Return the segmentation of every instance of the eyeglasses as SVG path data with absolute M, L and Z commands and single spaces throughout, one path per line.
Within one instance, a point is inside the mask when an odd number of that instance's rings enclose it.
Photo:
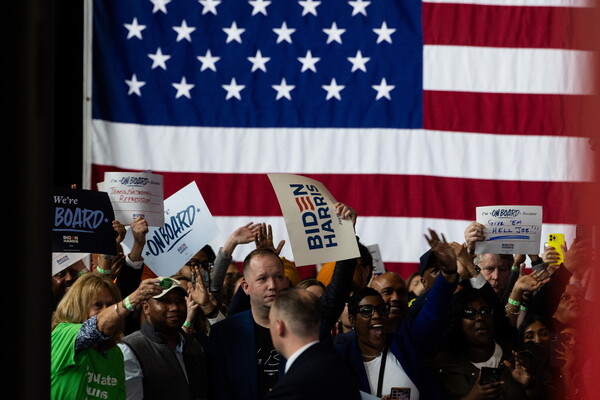
M 376 306 L 372 305 L 363 305 L 358 307 L 358 312 L 365 318 L 369 318 L 373 315 L 376 310 L 379 315 L 387 316 L 390 312 L 390 305 L 386 303 L 382 303 Z
M 490 306 L 485 306 L 478 310 L 476 310 L 472 308 L 465 308 L 463 311 L 463 318 L 469 319 L 470 320 L 474 320 L 476 319 L 476 315 L 478 314 L 485 318 L 493 315 L 493 310 Z

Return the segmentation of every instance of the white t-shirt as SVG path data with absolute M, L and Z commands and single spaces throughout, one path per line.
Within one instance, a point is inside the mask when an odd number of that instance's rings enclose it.
M 382 389 L 382 396 L 390 395 L 392 387 L 399 387 L 410 388 L 411 390 L 410 400 L 419 400 L 419 392 L 416 386 L 408 376 L 399 362 L 392 352 L 388 351 L 385 367 Z M 379 378 L 382 356 L 380 356 L 370 361 L 364 363 L 370 386 L 371 394 L 376 395 Z
M 478 363 L 472 363 L 473 365 L 479 369 L 483 368 L 481 367 L 486 367 L 495 368 L 499 367 L 502 357 L 503 352 L 501 346 L 497 343 L 495 343 L 495 349 L 493 355 L 486 361 Z

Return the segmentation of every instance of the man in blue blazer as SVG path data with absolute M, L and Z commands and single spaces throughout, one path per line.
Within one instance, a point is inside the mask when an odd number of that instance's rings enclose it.
M 321 310 L 319 300 L 316 295 L 304 289 L 293 288 L 279 292 L 270 312 L 270 332 L 273 344 L 279 353 L 286 358 L 285 373 L 267 395 L 264 400 L 286 399 L 309 400 L 317 399 L 329 400 L 333 399 L 358 400 L 360 396 L 357 377 L 352 369 L 336 353 L 331 343 L 319 343 L 320 334 Z

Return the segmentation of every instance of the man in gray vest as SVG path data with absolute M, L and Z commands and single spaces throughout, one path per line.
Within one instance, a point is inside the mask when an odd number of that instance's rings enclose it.
M 161 276 L 162 293 L 142 303 L 142 309 L 145 319 L 140 329 L 125 337 L 119 346 L 124 354 L 126 382 L 126 395 L 128 400 L 139 399 L 167 399 L 186 400 L 207 399 L 207 373 L 203 348 L 198 340 L 181 332 L 187 313 L 186 299 L 187 291 L 178 280 Z

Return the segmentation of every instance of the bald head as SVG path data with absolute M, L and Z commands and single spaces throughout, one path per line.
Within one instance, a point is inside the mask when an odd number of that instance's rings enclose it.
M 406 314 L 408 310 L 408 292 L 406 283 L 402 276 L 395 272 L 386 272 L 373 278 L 370 286 L 379 292 L 386 303 L 390 304 L 390 313 L 389 317 L 390 325 L 399 324 L 402 319 Z

